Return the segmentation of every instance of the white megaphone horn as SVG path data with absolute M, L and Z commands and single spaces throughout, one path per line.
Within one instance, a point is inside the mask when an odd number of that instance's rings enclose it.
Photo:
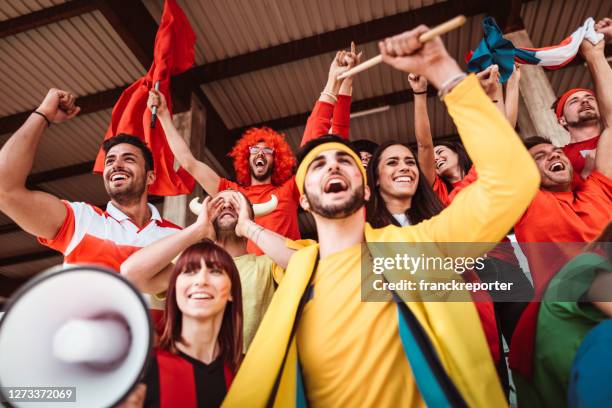
M 147 305 L 141 294 L 118 273 L 94 266 L 76 266 L 49 270 L 29 281 L 10 299 L 0 323 L 0 388 L 0 397 L 15 407 L 51 407 L 56 405 L 48 401 L 17 400 L 5 390 L 12 388 L 34 387 L 44 389 L 51 387 L 71 387 L 74 397 L 71 401 L 63 400 L 59 392 L 54 400 L 58 406 L 83 407 L 106 407 L 113 406 L 123 400 L 139 380 L 147 363 L 153 340 L 152 327 Z
M 257 217 L 263 216 L 268 214 L 275 210 L 278 204 L 278 198 L 273 194 L 270 195 L 270 200 L 264 203 L 252 204 L 254 216 Z M 190 201 L 189 208 L 195 215 L 199 215 L 201 211 L 202 207 L 202 203 L 200 203 L 200 200 L 197 196 Z

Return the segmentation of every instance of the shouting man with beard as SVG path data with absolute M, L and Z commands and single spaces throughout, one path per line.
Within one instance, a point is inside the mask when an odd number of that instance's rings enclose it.
M 470 187 L 463 190 L 447 208 L 428 220 L 405 227 L 390 226 L 375 229 L 366 224 L 364 203 L 371 197 L 361 159 L 341 137 L 325 136 L 307 143 L 299 154 L 300 162 L 296 175 L 301 207 L 313 214 L 320 242 L 300 249 L 291 257 L 286 272 L 224 402 L 225 407 L 255 406 L 503 406 L 505 401 L 474 305 L 470 302 L 440 302 L 420 301 L 421 292 L 395 294 L 397 302 L 363 301 L 362 294 L 369 292 L 367 282 L 370 277 L 362 275 L 362 262 L 369 271 L 369 255 L 376 251 L 372 243 L 437 243 L 428 249 L 442 257 L 453 255 L 449 242 L 492 243 L 466 246 L 462 256 L 479 256 L 502 238 L 525 209 L 536 192 L 539 180 L 537 170 L 515 131 L 483 91 L 475 76 L 466 76 L 448 53 L 439 37 L 421 45 L 417 39 L 429 28 L 421 26 L 379 43 L 383 61 L 402 71 L 423 75 L 438 89 L 480 176 Z M 401 275 L 382 273 L 389 283 L 397 282 Z
M 256 218 L 256 222 L 262 226 L 290 239 L 295 240 L 300 238 L 298 219 L 298 205 L 299 195 L 293 175 L 295 157 L 284 136 L 267 127 L 248 129 L 236 143 L 229 155 L 233 160 L 236 177 L 236 183 L 221 177 L 210 167 L 194 157 L 189 148 L 174 126 L 163 95 L 159 91 L 151 90 L 148 104 L 150 108 L 157 105 L 157 115 L 164 130 L 169 144 L 176 158 L 183 168 L 190 173 L 210 196 L 227 189 L 239 190 L 254 204 L 268 203 L 275 209 L 267 214 Z M 321 132 L 321 128 L 328 119 L 324 114 L 334 111 L 334 121 L 337 115 L 334 106 L 342 105 L 342 113 L 337 116 L 346 116 L 345 124 L 348 137 L 348 118 L 350 111 L 350 91 L 343 96 L 343 85 L 352 83 L 352 79 L 340 80 L 336 78 L 360 60 L 354 49 L 350 52 L 346 51 L 339 51 L 330 66 L 327 83 L 315 108 L 314 120 L 322 123 L 308 123 L 301 143 L 327 133 L 327 129 Z M 264 252 L 254 242 L 248 241 L 248 252 L 260 255 Z
M 604 116 L 604 111 L 609 115 L 612 110 L 612 71 L 604 53 L 605 41 L 600 41 L 596 46 L 585 40 L 581 46 L 580 51 L 584 58 L 591 74 L 596 92 L 591 89 L 579 88 L 570 89 L 558 98 L 552 106 L 559 123 L 570 133 L 570 143 L 563 147 L 563 151 L 570 161 L 573 167 L 573 187 L 585 180 L 593 170 L 595 159 L 595 150 L 605 125 L 610 126 L 612 122 L 612 118 Z M 612 36 L 612 19 L 606 18 L 597 23 L 595 27 L 598 32 L 603 33 L 608 41 Z M 607 158 L 612 161 L 612 156 Z
M 37 149 L 44 132 L 52 123 L 60 123 L 75 117 L 80 110 L 75 104 L 75 97 L 70 93 L 56 89 L 51 89 L 40 106 L 12 136 L 0 150 L 0 210 L 12 219 L 27 232 L 37 237 L 41 243 L 63 253 L 65 264 L 97 264 L 118 271 L 122 262 L 138 249 L 166 236 L 177 232 L 180 228 L 162 219 L 157 209 L 147 202 L 147 187 L 155 181 L 152 153 L 138 137 L 122 134 L 106 140 L 102 146 L 106 154 L 103 175 L 105 188 L 111 200 L 104 211 L 88 203 L 64 201 L 46 192 L 29 190 L 26 186 L 26 179 L 31 170 Z

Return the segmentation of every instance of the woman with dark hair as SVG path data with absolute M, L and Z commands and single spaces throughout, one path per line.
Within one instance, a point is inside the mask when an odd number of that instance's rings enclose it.
M 467 154 L 463 145 L 459 142 L 445 140 L 437 142 L 434 148 L 434 154 L 436 178 L 433 185 L 436 191 L 446 205 L 451 202 L 448 199 L 449 195 L 469 173 L 472 168 L 472 162 Z
M 165 310 L 165 325 L 159 346 L 155 351 L 145 379 L 147 385 L 145 407 L 200 406 L 215 407 L 220 406 L 225 396 L 242 360 L 243 330 L 242 300 L 239 273 L 230 255 L 223 248 L 206 239 L 191 246 L 182 253 L 173 269 L 168 288 Z
M 409 146 L 393 140 L 382 143 L 374 153 L 367 168 L 368 182 L 372 195 L 367 204 L 366 214 L 367 220 L 374 228 L 380 228 L 390 224 L 404 226 L 421 222 L 439 213 L 444 207 L 425 178 L 421 176 L 421 171 L 417 159 Z
M 447 207 L 458 193 L 478 178 L 476 171 L 462 143 L 453 141 L 439 141 L 434 147 L 427 109 L 427 82 L 425 78 L 409 74 L 408 80 L 414 92 L 415 120 L 415 132 L 418 148 L 418 161 L 426 178 L 441 201 Z M 520 267 L 509 238 L 505 237 L 501 243 L 488 253 L 484 269 L 477 271 L 479 280 L 487 283 L 502 282 L 512 283 L 511 290 L 503 292 L 489 292 L 493 299 L 497 323 L 501 344 L 501 334 L 510 343 L 516 326 L 525 307 L 533 295 L 533 287 Z M 516 123 L 516 115 L 518 96 L 517 92 L 520 70 L 516 69 L 508 83 L 507 96 L 504 106 L 502 86 L 499 84 L 497 67 L 493 66 L 478 74 L 481 85 L 500 111 L 510 122 L 513 127 Z

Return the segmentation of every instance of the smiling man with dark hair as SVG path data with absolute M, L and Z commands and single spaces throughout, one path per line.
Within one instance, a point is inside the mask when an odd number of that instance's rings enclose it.
M 106 154 L 104 163 L 103 178 L 105 188 L 110 198 L 105 211 L 93 205 L 82 202 L 69 202 L 42 191 L 29 190 L 26 186 L 26 179 L 32 167 L 37 148 L 47 127 L 52 123 L 60 123 L 75 117 L 80 110 L 75 104 L 75 99 L 72 94 L 58 89 L 51 89 L 39 107 L 13 135 L 0 150 L 0 209 L 27 232 L 37 237 L 41 243 L 62 253 L 66 264 L 93 264 L 105 266 L 118 272 L 122 262 L 133 252 L 163 237 L 177 232 L 180 228 L 162 219 L 157 209 L 149 203 L 147 189 L 155 179 L 151 151 L 138 137 L 125 134 L 118 135 L 105 141 L 103 147 Z

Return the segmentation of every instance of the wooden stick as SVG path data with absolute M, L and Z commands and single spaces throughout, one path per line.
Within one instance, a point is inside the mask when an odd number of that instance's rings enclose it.
M 460 15 L 431 29 L 424 33 L 419 37 L 419 41 L 422 43 L 428 42 L 437 36 L 444 34 L 461 26 L 466 22 L 465 16 Z M 360 64 L 338 76 L 338 79 L 344 79 L 366 70 L 382 62 L 382 55 L 378 55 Z

